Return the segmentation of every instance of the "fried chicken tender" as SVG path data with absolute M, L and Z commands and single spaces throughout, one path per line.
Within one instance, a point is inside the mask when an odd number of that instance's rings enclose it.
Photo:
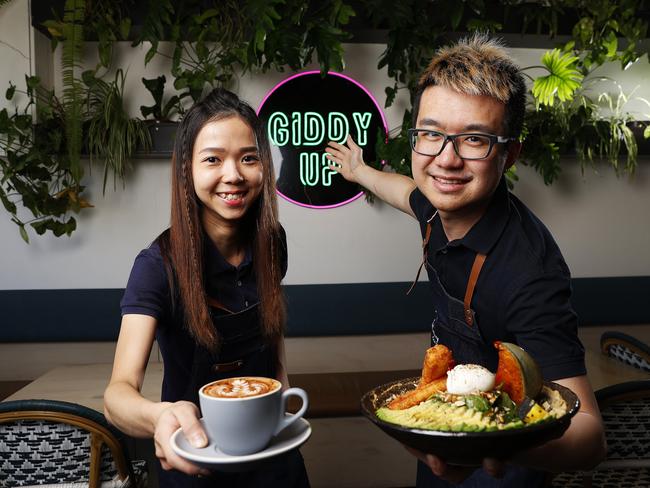
M 420 381 L 418 386 L 423 386 L 445 375 L 454 366 L 454 362 L 451 350 L 442 344 L 439 344 L 428 349 L 425 354 Z
M 407 392 L 395 398 L 387 405 L 389 409 L 405 409 L 418 404 L 424 401 L 437 392 L 446 391 L 447 371 L 454 367 L 454 362 L 451 350 L 443 345 L 439 344 L 428 349 L 425 354 L 420 381 L 416 389 Z
M 447 376 L 445 375 L 417 388 L 397 397 L 387 405 L 389 409 L 396 410 L 400 410 L 412 407 L 426 400 L 434 394 L 442 391 L 446 391 L 446 386 Z

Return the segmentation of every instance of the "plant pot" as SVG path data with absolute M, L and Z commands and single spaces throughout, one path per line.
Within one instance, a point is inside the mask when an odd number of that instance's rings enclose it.
M 627 123 L 627 125 L 632 131 L 635 137 L 637 143 L 638 149 L 638 155 L 650 155 L 650 138 L 646 139 L 644 135 L 645 128 L 650 125 L 650 121 L 632 121 Z
M 178 126 L 178 122 L 154 120 L 146 120 L 145 122 L 151 138 L 151 146 L 148 151 L 140 147 L 136 152 L 136 157 L 140 158 L 167 159 L 171 158 L 174 145 L 176 131 Z

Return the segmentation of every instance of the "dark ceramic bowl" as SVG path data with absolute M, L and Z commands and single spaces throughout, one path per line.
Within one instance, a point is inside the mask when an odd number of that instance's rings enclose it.
M 506 459 L 517 453 L 561 436 L 570 424 L 571 419 L 578 410 L 580 404 L 576 394 L 567 388 L 552 382 L 544 382 L 547 387 L 558 391 L 567 404 L 567 413 L 562 417 L 527 427 L 491 432 L 457 432 L 426 430 L 404 427 L 383 421 L 376 416 L 376 410 L 384 406 L 394 396 L 415 388 L 420 378 L 414 377 L 391 382 L 377 387 L 365 394 L 361 400 L 362 413 L 376 425 L 393 438 L 405 445 L 423 452 L 436 454 L 450 464 L 470 466 L 480 465 L 484 457 L 491 457 L 499 459 Z

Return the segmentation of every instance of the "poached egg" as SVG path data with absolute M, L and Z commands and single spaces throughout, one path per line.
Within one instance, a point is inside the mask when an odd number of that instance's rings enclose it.
M 489 391 L 494 388 L 495 378 L 495 374 L 491 373 L 489 370 L 482 366 L 474 364 L 461 364 L 456 366 L 448 372 L 447 379 L 447 392 L 460 395 L 475 393 L 479 391 Z

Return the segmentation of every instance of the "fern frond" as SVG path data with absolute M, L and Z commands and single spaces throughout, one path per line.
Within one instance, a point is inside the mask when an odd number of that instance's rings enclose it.
M 83 173 L 81 165 L 82 133 L 82 115 L 83 91 L 81 82 L 75 75 L 75 69 L 80 68 L 83 55 L 84 38 L 83 33 L 83 25 L 85 14 L 85 0 L 66 0 L 63 21 L 62 65 L 63 103 L 65 118 L 65 128 L 70 170 L 77 183 L 81 180 Z

